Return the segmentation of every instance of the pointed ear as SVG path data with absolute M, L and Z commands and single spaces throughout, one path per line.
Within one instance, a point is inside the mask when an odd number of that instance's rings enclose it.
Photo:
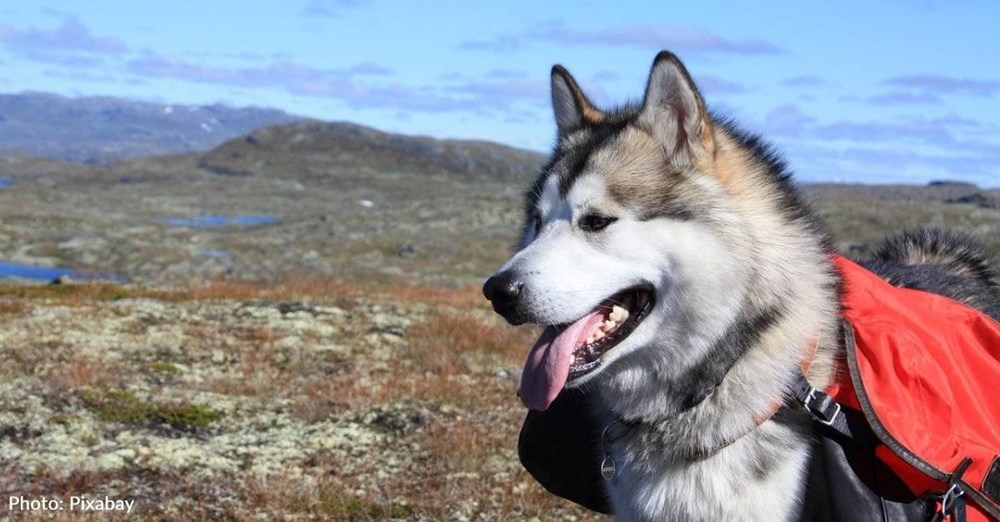
M 669 51 L 661 51 L 654 60 L 639 117 L 639 121 L 663 147 L 667 154 L 676 161 L 687 162 L 697 168 L 706 169 L 710 168 L 715 148 L 711 121 L 704 103 L 691 77 L 679 59 Z
M 592 104 L 566 69 L 557 64 L 553 66 L 551 74 L 551 90 L 552 102 L 558 133 L 560 139 L 579 128 L 585 123 L 597 123 L 603 120 L 605 115 Z

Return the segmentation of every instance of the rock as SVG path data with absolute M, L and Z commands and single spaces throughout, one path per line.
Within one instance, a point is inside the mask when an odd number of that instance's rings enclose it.
M 433 413 L 422 407 L 415 407 L 405 403 L 394 403 L 375 408 L 361 415 L 359 420 L 364 424 L 398 435 L 402 435 L 412 433 L 431 423 L 434 417 Z
M 403 258 L 409 258 L 414 256 L 421 251 L 417 246 L 411 243 L 406 243 L 401 245 L 397 252 L 398 257 Z
M 330 315 L 339 318 L 347 318 L 350 314 L 345 310 L 341 308 L 333 306 L 317 306 L 313 307 L 314 314 Z
M 312 313 L 313 308 L 309 304 L 297 301 L 289 301 L 287 302 L 278 302 L 275 306 L 280 313 L 284 315 L 293 313 L 302 312 Z
M 1000 198 L 990 197 L 981 192 L 977 192 L 970 194 L 945 200 L 945 203 L 956 204 L 970 204 L 989 209 L 1000 209 Z
M 965 188 L 974 190 L 978 190 L 978 186 L 976 184 L 968 182 L 953 180 L 932 180 L 926 185 L 929 187 L 946 187 Z

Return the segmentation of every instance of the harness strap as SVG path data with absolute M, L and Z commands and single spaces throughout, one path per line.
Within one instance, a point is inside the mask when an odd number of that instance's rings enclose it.
M 868 447 L 874 447 L 879 442 L 863 417 L 853 415 L 830 395 L 813 387 L 800 371 L 796 376 L 792 389 L 795 401 L 802 405 L 810 414 L 813 421 L 823 429 L 834 434 L 843 440 L 849 441 Z

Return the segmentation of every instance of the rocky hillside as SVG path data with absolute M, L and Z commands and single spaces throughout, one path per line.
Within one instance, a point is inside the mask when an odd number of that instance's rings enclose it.
M 226 143 L 207 153 L 137 159 L 106 166 L 66 164 L 53 160 L 8 159 L 0 163 L 0 178 L 9 181 L 0 191 L 0 259 L 25 264 L 81 268 L 120 275 L 123 279 L 175 283 L 196 279 L 225 277 L 275 279 L 289 273 L 314 273 L 372 277 L 414 277 L 443 282 L 478 280 L 507 250 L 516 232 L 521 193 L 541 166 L 542 155 L 494 144 L 397 135 L 351 124 L 304 122 L 266 128 Z
M 446 140 L 389 133 L 356 124 L 340 122 L 329 123 L 309 121 L 269 127 L 257 130 L 244 137 L 232 140 L 200 157 L 199 166 L 221 174 L 239 176 L 284 172 L 299 176 L 325 176 L 336 171 L 353 171 L 359 173 L 451 174 L 470 179 L 511 181 L 536 173 L 543 159 L 540 154 L 489 142 L 458 140 Z
M 233 108 L 217 104 L 208 106 L 155 104 L 108 97 L 92 97 L 70 98 L 45 93 L 0 94 L 0 149 L 15 153 L 81 162 L 105 162 L 113 159 L 208 150 L 226 140 L 263 126 L 299 119 L 280 110 L 253 108 Z
M 175 284 L 223 277 L 275 281 L 290 273 L 313 273 L 367 279 L 405 279 L 449 285 L 480 281 L 507 255 L 517 235 L 522 195 L 545 159 L 539 154 L 489 143 L 445 140 L 392 134 L 352 124 L 307 121 L 268 127 L 229 141 L 206 153 L 138 159 L 102 166 L 23 158 L 4 158 L 0 166 L 0 260 L 33 265 L 79 268 L 122 276 L 124 280 Z M 826 220 L 843 252 L 862 254 L 884 235 L 898 229 L 926 225 L 945 226 L 979 234 L 994 253 L 1000 253 L 1000 192 L 965 184 L 941 183 L 929 186 L 810 185 L 803 187 L 818 214 Z

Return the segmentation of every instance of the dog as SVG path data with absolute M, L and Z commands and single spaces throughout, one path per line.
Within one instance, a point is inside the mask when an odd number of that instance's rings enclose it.
M 806 499 L 811 457 L 817 449 L 806 414 L 776 411 L 801 368 L 812 387 L 826 389 L 843 358 L 838 276 L 830 262 L 834 251 L 823 228 L 796 191 L 785 163 L 769 144 L 710 112 L 693 80 L 677 56 L 663 50 L 653 61 L 642 102 L 604 111 L 593 104 L 567 70 L 557 64 L 551 71 L 551 96 L 557 130 L 555 150 L 524 198 L 524 224 L 517 251 L 484 283 L 483 294 L 510 324 L 539 324 L 545 328 L 528 355 L 519 386 L 519 398 L 531 411 L 521 436 L 545 441 L 540 453 L 560 454 L 570 473 L 542 469 L 550 490 L 626 521 L 811 519 Z M 965 238 L 938 231 L 918 231 L 893 238 L 865 265 L 894 284 L 940 292 L 1000 317 L 1000 279 L 979 246 Z

